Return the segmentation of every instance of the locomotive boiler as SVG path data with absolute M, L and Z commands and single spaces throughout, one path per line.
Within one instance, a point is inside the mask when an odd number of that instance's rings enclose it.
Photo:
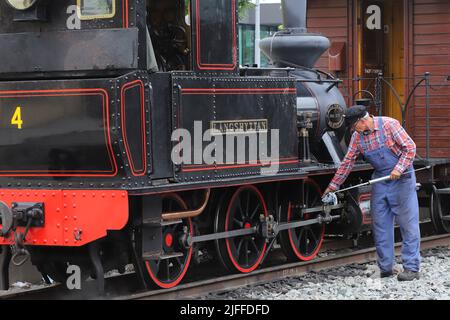
M 168 0 L 28 1 L 0 0 L 0 186 L 1 246 L 0 287 L 8 289 L 8 263 L 22 264 L 28 257 L 47 280 L 51 279 L 64 283 L 69 265 L 80 266 L 83 276 L 96 278 L 100 293 L 104 288 L 104 272 L 115 269 L 122 272 L 131 263 L 143 286 L 170 288 L 178 285 L 195 266 L 206 261 L 217 261 L 230 271 L 248 273 L 261 266 L 277 241 L 290 260 L 312 260 L 322 247 L 327 223 L 332 233 L 351 234 L 370 224 L 370 189 L 346 195 L 335 205 L 322 205 L 321 195 L 346 152 L 344 114 L 346 103 L 338 88 L 340 81 L 312 67 L 328 47 L 330 42 L 322 36 L 306 33 L 306 1 L 283 1 L 286 29 L 262 43 L 262 48 L 275 64 L 267 69 L 241 67 L 238 60 L 237 29 L 237 0 Z M 363 161 L 358 161 L 347 183 L 353 184 L 370 176 L 372 168 Z

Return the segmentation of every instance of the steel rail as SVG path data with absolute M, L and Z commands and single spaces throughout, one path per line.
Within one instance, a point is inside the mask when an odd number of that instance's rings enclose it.
M 73 293 L 63 289 L 64 285 L 57 283 L 49 285 L 38 285 L 34 288 L 22 289 L 19 288 L 15 289 L 13 288 L 7 291 L 0 291 L 0 300 L 29 299 L 45 299 L 49 297 L 55 300 L 55 295 L 62 299 L 68 298 L 67 294 L 71 295 Z M 324 241 L 321 252 L 328 250 L 333 250 L 346 249 L 351 247 L 352 243 L 350 240 L 340 239 L 329 239 Z M 120 281 L 120 285 L 134 281 L 130 278 L 135 273 L 131 272 L 123 275 L 105 277 L 106 284 L 111 286 L 113 281 L 114 283 Z M 85 296 L 89 299 L 95 299 L 97 296 Z M 96 282 L 95 281 L 91 281 L 91 285 Z M 122 281 L 125 277 L 128 280 Z M 116 284 L 112 285 L 116 286 Z
M 59 287 L 61 285 L 57 283 L 53 283 L 55 284 L 45 285 L 38 285 L 37 287 L 33 288 L 26 289 L 16 288 L 11 288 L 10 290 L 1 292 L 0 295 L 0 300 L 12 300 L 16 298 L 20 298 L 25 296 L 28 295 L 34 295 L 41 294 L 45 296 L 46 293 L 50 290 L 52 290 Z
M 317 271 L 334 267 L 358 263 L 368 263 L 376 260 L 376 248 L 370 248 L 330 257 L 319 258 L 309 262 L 302 262 L 286 264 L 257 270 L 249 274 L 241 274 L 229 275 L 217 278 L 181 285 L 175 288 L 164 290 L 158 290 L 124 296 L 115 298 L 121 300 L 160 300 L 183 299 L 194 299 L 212 293 L 217 293 L 231 291 L 249 285 L 256 285 L 304 274 L 311 271 Z M 440 246 L 450 246 L 450 235 L 439 235 L 421 239 L 421 250 L 429 249 Z M 400 255 L 401 243 L 396 243 L 395 247 L 396 255 Z
M 311 271 L 317 271 L 338 266 L 348 265 L 354 263 L 366 263 L 376 260 L 375 248 L 368 248 L 334 256 L 330 256 L 322 258 L 318 258 L 309 262 L 300 262 L 273 266 L 258 270 L 248 274 L 238 274 L 222 276 L 196 282 L 187 283 L 171 289 L 158 290 L 113 296 L 103 298 L 118 300 L 149 300 L 192 299 L 212 293 L 226 292 L 249 285 L 256 285 L 279 280 L 289 277 L 299 276 Z M 46 299 L 47 296 L 53 299 L 71 299 L 71 293 L 60 289 L 62 288 L 60 284 L 55 284 L 22 291 L 0 293 L 0 300 L 21 299 Z M 422 238 L 422 250 L 440 246 L 450 246 L 450 235 L 442 235 Z M 350 249 L 350 245 L 351 241 L 340 239 L 336 241 L 331 239 L 324 243 L 322 250 Z M 118 285 L 122 286 L 134 280 L 129 279 L 134 274 L 128 274 L 119 276 L 107 277 L 107 280 L 115 283 L 114 288 Z M 88 299 L 95 299 L 102 298 L 95 295 L 83 297 Z M 396 254 L 399 254 L 400 244 L 396 244 Z M 82 294 L 78 299 L 83 298 Z

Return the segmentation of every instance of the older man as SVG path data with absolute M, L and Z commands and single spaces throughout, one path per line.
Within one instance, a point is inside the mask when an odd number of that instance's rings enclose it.
M 363 154 L 365 158 L 374 168 L 373 178 L 378 178 L 389 175 L 392 179 L 372 185 L 371 209 L 373 221 L 373 229 L 378 258 L 378 262 L 381 272 L 381 277 L 388 277 L 393 275 L 393 268 L 395 260 L 394 249 L 394 218 L 399 225 L 403 241 L 401 254 L 404 271 L 398 275 L 398 281 L 409 281 L 419 278 L 420 264 L 420 243 L 419 212 L 416 188 L 416 179 L 412 164 L 416 153 L 416 145 L 397 120 L 387 117 L 376 117 L 369 115 L 364 106 L 354 106 L 346 110 L 346 123 L 354 132 L 352 136 L 348 151 L 340 167 L 324 194 L 338 190 L 350 173 L 359 154 Z

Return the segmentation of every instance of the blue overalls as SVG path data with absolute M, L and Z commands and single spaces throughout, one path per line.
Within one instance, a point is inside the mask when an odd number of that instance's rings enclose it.
M 416 189 L 416 178 L 412 164 L 408 171 L 397 180 L 389 180 L 372 185 L 371 210 L 373 222 L 373 229 L 378 258 L 378 264 L 382 272 L 388 272 L 392 271 L 395 259 L 394 250 L 394 217 L 399 225 L 403 242 L 401 253 L 403 266 L 405 270 L 418 272 L 420 267 L 420 244 L 419 211 Z M 382 118 L 378 117 L 379 128 L 380 132 L 380 148 L 372 151 L 368 151 L 362 133 L 361 136 L 361 142 L 366 160 L 373 166 L 375 170 L 372 176 L 374 179 L 390 175 L 397 164 L 399 159 L 385 144 L 386 139 L 384 135 Z

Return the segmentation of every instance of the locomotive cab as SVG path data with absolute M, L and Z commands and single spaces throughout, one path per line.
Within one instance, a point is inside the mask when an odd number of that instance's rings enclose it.
M 0 75 L 1 79 L 31 79 L 36 78 L 45 79 L 106 76 L 105 75 L 115 76 L 139 68 L 144 68 L 146 63 L 145 54 L 145 34 L 143 26 L 136 17 L 136 7 L 133 11 L 128 8 L 129 1 L 106 0 L 102 1 L 44 1 L 40 0 L 33 2 L 30 8 L 23 10 L 19 10 L 10 5 L 8 1 L 0 1 L 0 41 L 2 45 Z
M 148 0 L 143 2 L 131 0 L 99 0 L 95 1 L 81 0 L 71 0 L 53 1 L 49 0 L 23 1 L 5 1 L 0 1 L 0 32 L 2 45 L 0 75 L 4 79 L 14 78 L 20 73 L 22 78 L 68 78 L 77 77 L 116 76 L 138 69 L 152 71 L 190 70 L 192 54 L 191 49 L 192 38 L 190 17 L 191 7 L 190 1 L 173 0 L 169 1 Z

